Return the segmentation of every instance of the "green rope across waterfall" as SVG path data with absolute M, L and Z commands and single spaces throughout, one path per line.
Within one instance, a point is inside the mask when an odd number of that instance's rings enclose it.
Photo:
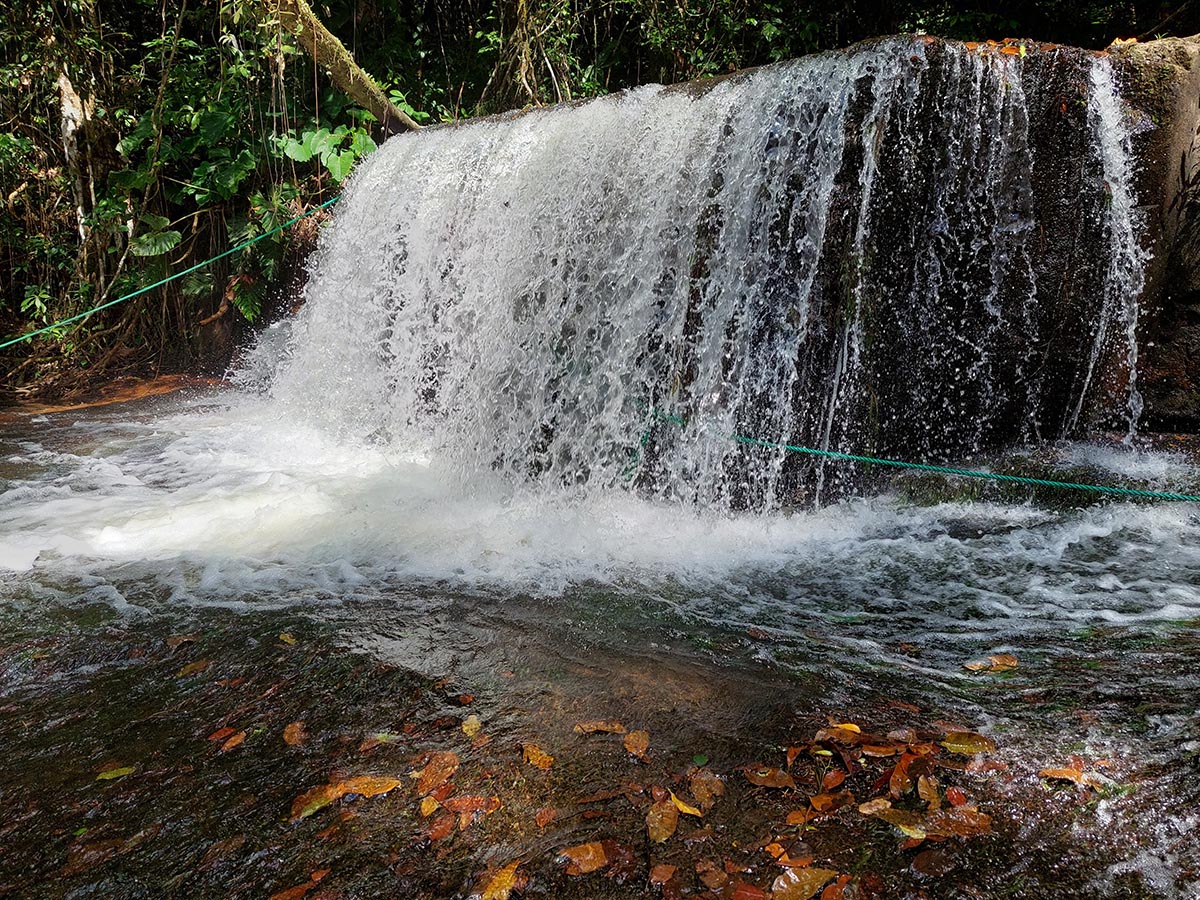
M 96 312 L 121 303 L 178 279 L 216 261 L 233 254 L 294 225 L 300 221 L 332 205 L 340 199 L 340 195 L 332 198 L 283 224 L 243 242 L 222 253 L 149 285 L 80 313 L 34 331 L 0 343 L 0 350 L 33 338 L 89 316 Z
M 734 433 L 724 436 L 733 441 L 747 445 L 843 461 L 878 465 L 945 475 L 1033 486 L 1077 490 L 1139 499 L 1200 502 L 1200 496 L 1180 493 L 1108 486 L 1054 480 L 973 470 L 859 455 L 796 445 L 750 437 Z M 640 449 L 649 441 L 650 431 L 649 425 L 644 431 L 627 473 L 631 475 L 640 455 Z M 686 427 L 686 421 L 682 418 L 653 410 L 651 417 Z

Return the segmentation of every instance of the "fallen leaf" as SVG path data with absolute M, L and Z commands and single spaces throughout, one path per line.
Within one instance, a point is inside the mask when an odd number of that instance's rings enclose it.
M 508 900 L 511 893 L 516 883 L 516 870 L 520 864 L 520 860 L 515 860 L 498 871 L 488 882 L 481 893 L 480 900 Z
M 1084 772 L 1080 767 L 1071 767 L 1067 768 L 1049 768 L 1038 771 L 1040 776 L 1054 780 L 1064 780 L 1073 782 L 1079 786 L 1095 790 L 1107 784 L 1108 780 L 1096 773 Z
M 941 801 L 939 793 L 939 785 L 937 779 L 932 776 L 921 775 L 918 779 L 918 794 L 927 804 L 930 811 L 935 810 L 939 808 Z
M 293 802 L 291 813 L 291 821 L 296 822 L 312 815 L 340 798 L 341 794 L 333 784 L 326 784 L 314 788 L 297 797 Z
M 590 873 L 604 866 L 609 862 L 602 842 L 595 841 L 563 849 L 558 856 L 567 861 L 566 874 L 571 875 L 578 875 Z
M 920 840 L 926 839 L 928 833 L 922 818 L 918 813 L 891 808 L 878 810 L 874 815 L 899 829 L 905 836 Z
M 279 640 L 283 643 L 290 646 L 294 646 L 297 642 L 296 638 L 289 633 L 285 632 L 278 635 Z
M 552 766 L 554 761 L 554 757 L 546 753 L 535 744 L 531 743 L 527 743 L 523 745 L 523 757 L 526 762 L 535 767 L 543 771 L 548 771 Z
M 439 841 L 450 835 L 455 828 L 456 818 L 453 814 L 445 813 L 431 822 L 426 832 L 427 837 L 432 841 Z
M 840 729 L 851 732 L 861 734 L 861 729 L 857 724 L 851 723 L 839 723 L 830 717 L 829 723 L 833 728 Z
M 647 731 L 640 730 L 636 730 L 626 734 L 623 743 L 626 750 L 632 755 L 640 760 L 644 760 L 650 744 L 650 737 Z
M 135 767 L 131 766 L 115 768 L 108 769 L 99 773 L 96 778 L 97 781 L 105 781 L 119 779 L 127 776 L 135 772 Z
M 355 795 L 371 798 L 389 792 L 401 784 L 400 780 L 391 777 L 375 776 L 357 776 L 316 787 L 297 797 L 292 806 L 291 821 L 295 822 L 308 817 L 344 796 Z
M 378 776 L 358 776 L 343 780 L 337 783 L 343 795 L 360 795 L 366 798 L 372 798 L 391 791 L 400 786 L 402 782 L 394 777 Z
M 459 827 L 460 831 L 464 830 L 477 818 L 479 813 L 490 815 L 499 809 L 502 805 L 499 797 L 471 796 L 458 796 L 445 800 L 443 804 L 444 808 L 459 815 Z
M 912 864 L 913 871 L 927 877 L 940 877 L 947 874 L 957 866 L 958 862 L 956 857 L 945 847 L 937 847 L 925 850 L 914 857 Z
M 734 884 L 731 896 L 731 900 L 769 900 L 767 893 L 761 889 L 745 882 L 738 881 Z
M 891 808 L 891 801 L 886 798 L 877 798 L 860 805 L 858 810 L 861 814 L 870 816 L 874 815 L 883 810 Z
M 839 875 L 838 871 L 818 868 L 791 868 L 776 878 L 772 886 L 771 900 L 808 900 L 826 883 Z
M 283 739 L 286 744 L 290 746 L 298 746 L 304 743 L 306 737 L 303 721 L 298 721 L 288 724 L 285 728 L 283 734 Z
M 664 800 L 652 804 L 646 817 L 647 832 L 652 843 L 663 843 L 675 833 L 678 823 L 679 811 L 671 800 Z
M 167 637 L 165 643 L 168 649 L 172 652 L 176 651 L 181 645 L 194 643 L 198 636 L 194 634 L 186 634 Z
M 835 794 L 822 793 L 810 798 L 811 807 L 819 812 L 829 812 L 854 803 L 853 793 L 848 791 Z
M 961 788 L 955 787 L 951 787 L 946 790 L 946 797 L 949 803 L 956 807 L 965 805 L 968 801 L 967 795 Z
M 207 740 L 212 741 L 224 741 L 236 733 L 236 729 L 226 726 L 214 732 L 208 736 Z
M 861 749 L 864 755 L 875 758 L 883 758 L 893 756 L 900 752 L 900 748 L 893 745 L 878 745 L 864 744 Z
M 460 760 L 457 754 L 451 751 L 440 751 L 432 754 L 429 760 L 423 769 L 413 774 L 418 779 L 417 790 L 418 797 L 427 795 L 448 781 L 459 768 Z
M 727 873 L 720 869 L 710 860 L 705 859 L 697 862 L 695 867 L 697 875 L 709 890 L 717 891 L 723 888 L 729 880 Z
M 692 774 L 689 779 L 690 790 L 700 809 L 706 812 L 714 805 L 717 799 L 725 795 L 725 785 L 723 780 L 716 774 L 706 769 L 700 769 Z
M 991 829 L 991 817 L 970 806 L 960 806 L 940 809 L 929 813 L 924 822 L 924 829 L 930 834 L 948 837 L 969 837 L 989 833 Z
M 461 728 L 464 734 L 469 738 L 473 739 L 477 736 L 481 729 L 482 725 L 480 718 L 475 714 L 469 714 L 463 722 Z
M 703 817 L 703 813 L 698 809 L 682 801 L 672 792 L 668 792 L 672 803 L 678 810 L 681 813 L 701 818 Z
M 221 746 L 219 752 L 224 753 L 236 748 L 242 744 L 245 740 L 247 735 L 245 731 L 240 731 L 228 738 Z
M 440 803 L 433 797 L 428 796 L 421 799 L 420 810 L 421 817 L 427 818 L 440 807 Z
M 971 732 L 957 731 L 948 733 L 940 743 L 944 747 L 952 752 L 967 755 L 972 755 L 994 751 L 997 747 L 992 740 L 984 736 Z
M 792 776 L 782 769 L 770 767 L 747 767 L 744 771 L 748 781 L 757 786 L 772 788 L 787 788 L 796 789 L 796 785 Z
M 822 788 L 827 791 L 835 788 L 839 786 L 845 781 L 846 773 L 839 769 L 833 769 L 826 773 L 822 780 Z
M 807 748 L 803 746 L 788 746 L 786 753 L 786 767 L 790 769 L 794 763 L 795 759 Z
M 185 665 L 176 675 L 177 678 L 189 677 L 207 670 L 211 665 L 211 660 L 203 659 Z
M 674 876 L 677 870 L 676 866 L 665 864 L 657 864 L 651 870 L 649 876 L 649 883 L 652 885 L 659 885 L 664 884 Z
M 598 721 L 581 722 L 575 725 L 574 730 L 576 733 L 587 734 L 598 733 L 626 734 L 626 728 L 622 723 L 615 721 Z
M 275 893 L 270 896 L 269 900 L 303 900 L 311 890 L 313 890 L 328 871 L 329 870 L 317 870 L 321 872 L 321 877 L 314 877 L 318 874 L 314 872 L 308 881 L 294 887 L 281 891 Z
M 543 808 L 538 810 L 535 816 L 535 822 L 539 828 L 544 828 L 558 817 L 558 810 L 551 808 Z
M 400 740 L 400 736 L 389 732 L 376 732 L 367 736 L 362 742 L 359 747 L 359 752 L 368 752 L 383 744 L 393 743 Z
M 1014 670 L 1018 667 L 1018 660 L 1016 656 L 1009 654 L 999 654 L 988 657 L 991 664 L 991 670 L 997 672 L 1002 672 Z

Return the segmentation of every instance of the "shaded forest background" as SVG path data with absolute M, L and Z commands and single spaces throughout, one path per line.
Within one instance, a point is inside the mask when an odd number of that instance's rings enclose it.
M 0 340 L 29 332 L 155 282 L 266 231 L 335 195 L 350 168 L 383 138 L 373 117 L 338 91 L 280 23 L 272 0 L 28 0 L 0 13 Z M 1102 49 L 1116 38 L 1151 38 L 1200 32 L 1200 1 L 1004 0 L 881 2 L 877 0 L 457 0 L 317 0 L 312 7 L 401 110 L 425 124 L 598 95 L 639 84 L 687 80 L 842 46 L 880 34 L 919 32 L 960 39 L 1019 37 Z M 71 392 L 118 375 L 222 368 L 250 326 L 285 312 L 319 224 L 317 216 L 177 281 L 1 352 L 2 399 Z

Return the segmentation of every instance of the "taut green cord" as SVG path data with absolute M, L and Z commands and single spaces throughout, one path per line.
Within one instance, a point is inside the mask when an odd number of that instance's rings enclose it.
M 239 251 L 253 244 L 288 228 L 305 218 L 332 205 L 340 199 L 339 195 L 273 229 L 246 241 L 220 254 L 160 280 L 152 284 L 37 330 L 0 343 L 0 350 L 35 337 L 91 315 L 96 312 L 123 302 L 150 291 L 193 272 L 209 264 Z
M 742 444 L 844 461 L 872 464 L 954 476 L 1054 488 L 1080 490 L 1111 495 L 1157 500 L 1200 502 L 1200 496 L 1186 494 L 1050 480 L 1030 477 L 987 472 L 851 454 L 760 439 L 730 433 L 726 438 Z M 684 419 L 653 410 L 653 417 L 682 426 L 687 425 Z M 649 439 L 649 426 L 643 434 L 631 465 L 636 466 L 640 449 Z

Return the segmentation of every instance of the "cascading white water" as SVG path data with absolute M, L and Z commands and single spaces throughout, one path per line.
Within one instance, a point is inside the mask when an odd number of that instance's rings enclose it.
M 305 305 L 270 389 L 283 408 L 345 434 L 375 436 L 454 463 L 465 480 L 490 469 L 546 483 L 606 488 L 633 482 L 646 492 L 719 507 L 787 505 L 820 492 L 827 469 L 781 452 L 732 444 L 729 433 L 859 452 L 943 459 L 1004 443 L 1073 432 L 1095 401 L 1093 381 L 1120 323 L 1136 362 L 1136 309 L 1142 266 L 1128 138 L 1107 62 L 1073 51 L 1027 58 L 912 39 L 889 39 L 857 50 L 773 66 L 705 87 L 645 88 L 598 101 L 394 138 L 355 175 L 317 258 Z M 663 410 L 688 421 L 686 429 L 657 420 Z M 1051 125 L 1069 136 L 1044 149 Z

